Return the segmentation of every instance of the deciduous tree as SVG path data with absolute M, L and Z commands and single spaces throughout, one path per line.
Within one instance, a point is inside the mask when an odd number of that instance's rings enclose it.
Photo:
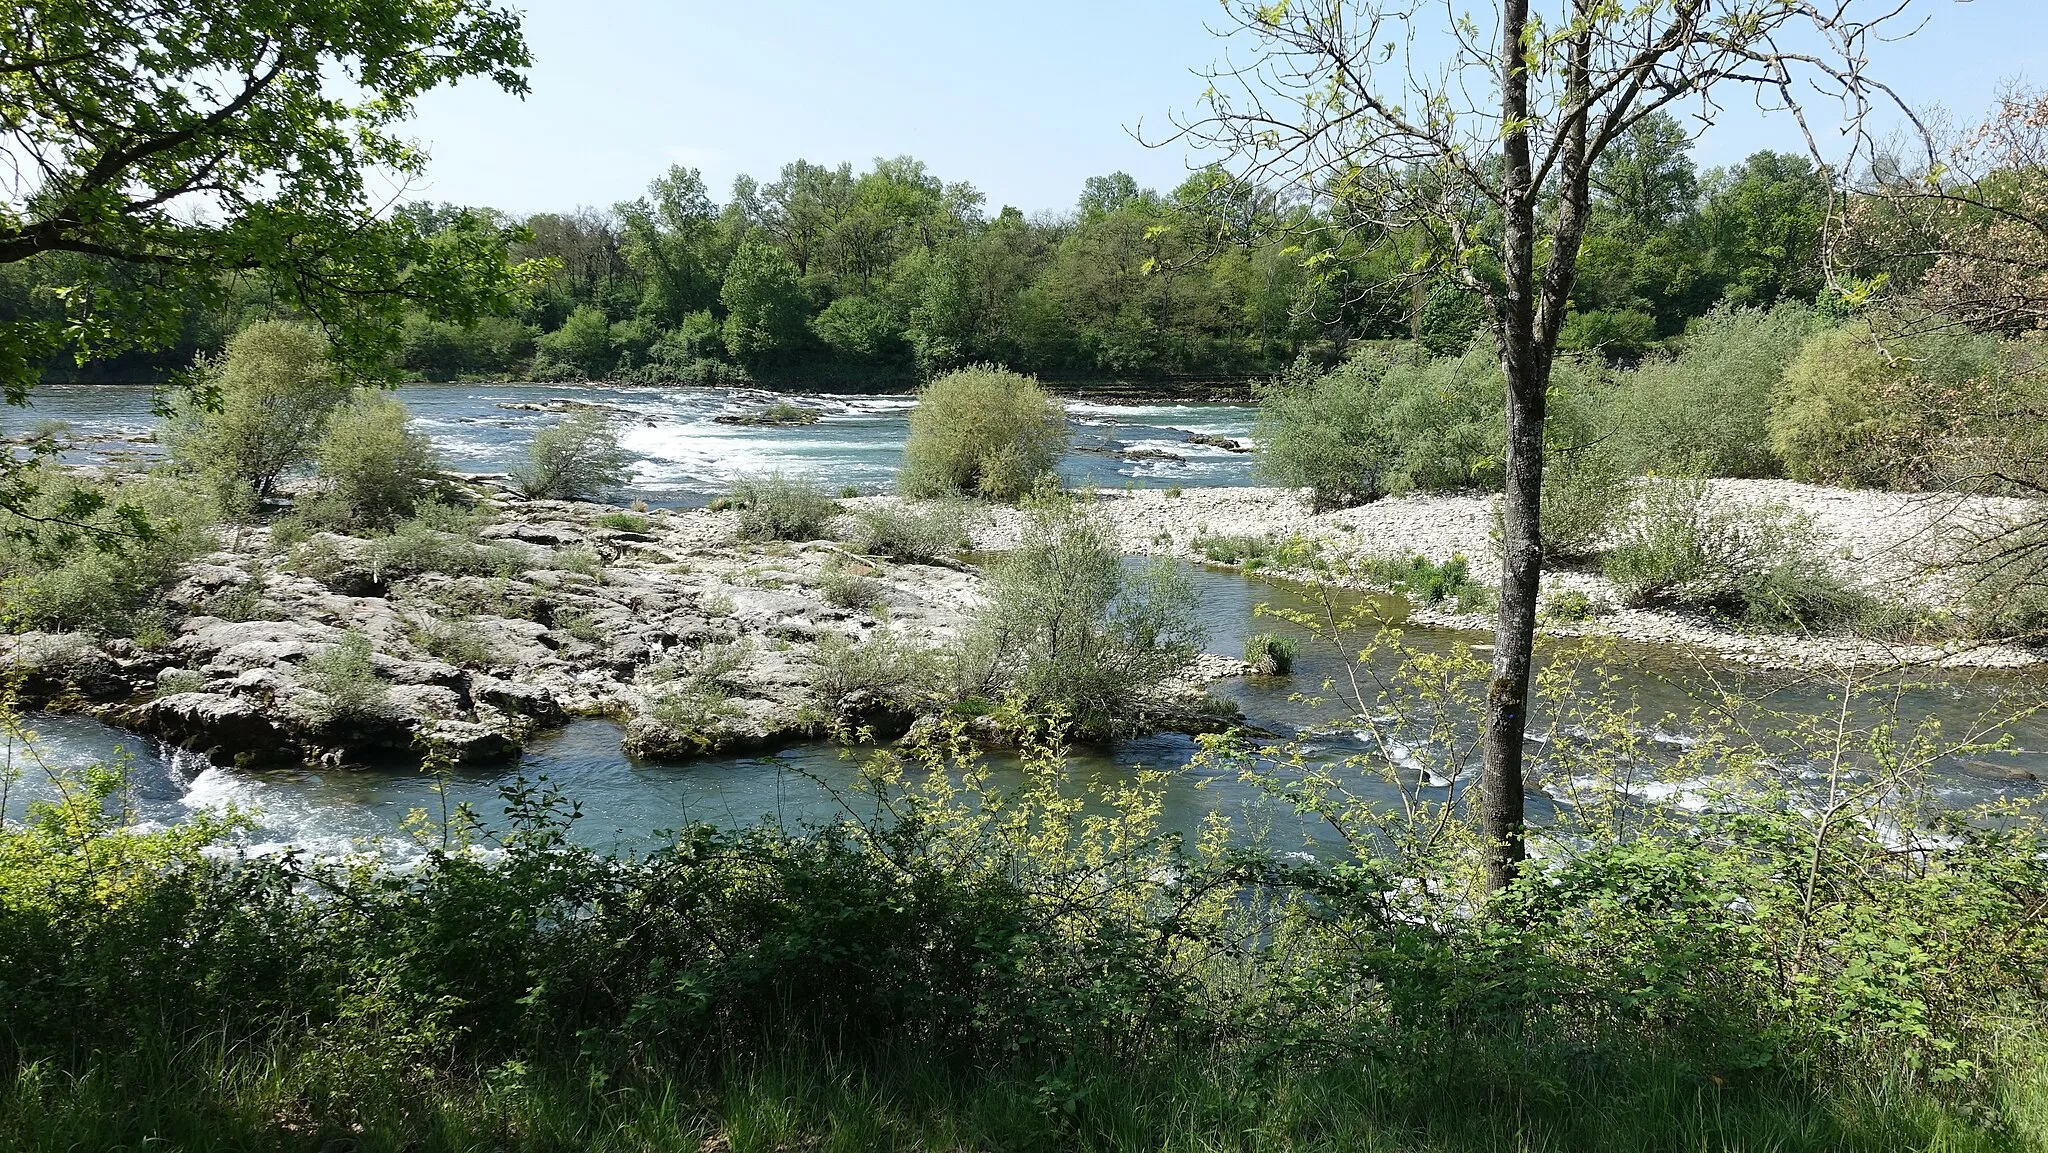
M 1488 882 L 1495 889 L 1511 882 L 1525 856 L 1523 758 L 1538 583 L 1544 562 L 1538 521 L 1550 379 L 1592 211 L 1593 178 L 1604 156 L 1638 126 L 1681 101 L 1700 119 L 1711 119 L 1723 88 L 1740 85 L 1799 116 L 1795 95 L 1816 85 L 1844 101 L 1852 129 L 1882 89 L 1862 74 L 1863 47 L 1901 6 L 1835 0 L 1496 0 L 1465 15 L 1419 0 L 1232 0 L 1230 31 L 1257 48 L 1246 63 L 1213 71 L 1203 112 L 1182 122 L 1180 138 L 1226 149 L 1240 178 L 1258 185 L 1283 179 L 1345 205 L 1340 215 L 1364 226 L 1423 229 L 1437 242 L 1423 247 L 1482 298 L 1507 385 L 1502 593 L 1484 735 L 1483 804 Z
M 191 298 L 217 302 L 229 291 L 224 273 L 261 270 L 287 305 L 323 322 L 339 359 L 365 369 L 386 362 L 408 301 L 466 320 L 501 303 L 512 284 L 505 259 L 506 231 L 478 215 L 464 214 L 433 236 L 416 217 L 388 211 L 386 187 L 421 175 L 426 157 L 393 132 L 425 92 L 467 77 L 484 77 L 510 93 L 525 93 L 527 56 L 517 12 L 488 0 L 192 0 L 46 0 L 8 5 L 0 20 L 0 145 L 10 160 L 0 171 L 0 265 L 71 255 L 87 257 L 58 317 L 20 317 L 0 325 L 0 391 L 22 404 L 50 354 L 67 353 L 83 361 L 174 341 Z

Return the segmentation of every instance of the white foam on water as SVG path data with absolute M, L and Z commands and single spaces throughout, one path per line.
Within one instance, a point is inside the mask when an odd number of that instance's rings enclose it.
M 181 802 L 190 812 L 221 813 L 232 807 L 245 811 L 260 810 L 258 791 L 251 780 L 232 771 L 208 764 L 187 782 Z
M 635 474 L 652 479 L 684 479 L 711 482 L 729 481 L 743 475 L 781 469 L 786 471 L 795 458 L 772 441 L 727 430 L 734 428 L 706 422 L 686 425 L 638 426 L 621 433 L 620 444 L 641 458 Z
M 1137 418 L 1154 417 L 1218 417 L 1224 414 L 1239 414 L 1242 420 L 1249 424 L 1253 411 L 1250 406 L 1162 402 L 1158 403 L 1118 404 L 1084 400 L 1069 400 L 1064 403 L 1065 410 L 1071 415 L 1112 418 L 1127 423 L 1139 423 Z
M 1124 446 L 1125 450 L 1165 451 L 1184 456 L 1195 455 L 1191 450 L 1203 447 L 1175 439 L 1155 438 L 1145 438 L 1126 442 Z M 1218 454 L 1228 456 L 1227 452 Z

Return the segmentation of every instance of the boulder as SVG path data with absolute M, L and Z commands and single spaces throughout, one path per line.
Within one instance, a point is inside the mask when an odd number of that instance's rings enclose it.
M 477 765 L 503 762 L 516 756 L 520 750 L 520 743 L 498 728 L 478 722 L 444 719 L 422 726 L 419 737 L 460 765 Z
M 119 662 L 90 637 L 83 634 L 30 632 L 0 639 L 0 666 L 19 675 L 18 699 L 25 704 L 40 704 L 70 693 L 91 700 L 114 700 L 128 695 L 135 690 Z
M 195 691 L 167 695 L 141 705 L 129 714 L 130 725 L 220 762 L 258 766 L 299 764 L 303 759 L 303 750 L 281 724 L 275 709 L 248 698 Z

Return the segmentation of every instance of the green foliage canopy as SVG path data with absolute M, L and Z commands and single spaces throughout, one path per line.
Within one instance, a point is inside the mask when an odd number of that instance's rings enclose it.
M 0 265 L 76 257 L 55 310 L 0 322 L 0 391 L 21 404 L 50 354 L 63 353 L 83 361 L 176 340 L 189 302 L 220 302 L 228 291 L 227 272 L 263 271 L 283 304 L 320 318 L 332 331 L 339 361 L 369 370 L 381 367 L 395 343 L 403 307 L 412 300 L 464 320 L 502 305 L 514 283 L 504 257 L 509 231 L 477 214 L 465 212 L 431 235 L 414 215 L 381 213 L 371 174 L 418 177 L 426 158 L 392 131 L 424 93 L 467 77 L 484 76 L 509 93 L 524 93 L 527 56 L 517 13 L 484 0 L 369 0 L 341 5 L 301 0 L 254 4 L 55 1 L 14 7 L 0 25 L 0 132 L 14 161 L 0 191 Z

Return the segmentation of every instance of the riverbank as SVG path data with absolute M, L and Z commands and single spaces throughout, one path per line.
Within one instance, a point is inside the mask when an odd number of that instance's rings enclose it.
M 1344 573 L 1368 558 L 1420 556 L 1440 564 L 1464 556 L 1483 584 L 1496 579 L 1495 499 L 1477 495 L 1418 495 L 1389 498 L 1352 508 L 1314 514 L 1300 494 L 1283 488 L 1247 487 L 1099 492 L 1097 505 L 1127 552 L 1217 564 L 1204 542 L 1233 537 L 1295 543 L 1324 564 L 1320 568 L 1265 561 L 1264 571 L 1313 582 L 1372 588 L 1369 581 Z M 2039 507 L 2023 500 L 1841 489 L 1781 480 L 1714 480 L 1709 485 L 1713 496 L 1741 506 L 1779 505 L 1810 518 L 1827 564 L 1852 587 L 1929 610 L 1950 610 L 1958 605 L 1963 586 L 1952 565 L 1956 550 L 1971 532 Z M 1544 594 L 1571 591 L 1585 596 L 1595 615 L 1580 621 L 1545 620 L 1542 627 L 1557 635 L 1604 636 L 1633 641 L 1686 646 L 1745 664 L 1778 669 L 1905 668 L 2019 668 L 2048 663 L 2041 650 L 1977 641 L 1913 643 L 1850 635 L 1800 635 L 1745 632 L 1702 614 L 1622 607 L 1613 583 L 1598 571 L 1546 572 Z M 975 547 L 998 551 L 1015 543 L 1022 518 L 1015 509 L 992 509 L 975 524 Z M 1412 618 L 1427 625 L 1492 630 L 1492 614 L 1418 608 Z
M 19 675 L 18 705 L 81 712 L 200 753 L 216 763 L 254 768 L 404 762 L 433 752 L 459 764 L 509 760 L 535 731 L 581 715 L 621 720 L 626 752 L 661 759 L 769 748 L 806 737 L 864 728 L 883 738 L 906 731 L 924 712 L 899 667 L 915 655 L 951 645 L 982 602 L 979 571 L 958 561 L 904 562 L 858 555 L 836 541 L 742 540 L 733 511 L 624 510 L 610 505 L 519 498 L 487 478 L 468 482 L 470 510 L 373 539 L 324 532 L 288 540 L 272 525 L 223 530 L 222 548 L 186 566 L 163 600 L 170 617 L 163 635 L 137 639 L 26 632 L 0 640 L 0 661 Z M 1204 683 L 1242 671 L 1242 661 L 1206 653 L 1148 697 L 1135 726 L 1210 729 L 1233 719 L 1203 695 Z
M 620 719 L 627 752 L 658 758 L 741 752 L 835 730 L 866 727 L 885 737 L 909 728 L 919 711 L 895 693 L 907 655 L 951 645 L 982 601 L 980 572 L 960 562 L 904 563 L 859 554 L 840 542 L 740 540 L 735 512 L 705 509 L 629 512 L 612 505 L 521 499 L 487 476 L 466 481 L 476 510 L 444 525 L 371 540 L 327 533 L 283 541 L 267 526 L 228 531 L 222 549 L 187 566 L 167 595 L 167 635 L 139 640 L 31 632 L 0 641 L 0 658 L 20 675 L 19 703 L 82 712 L 204 754 L 217 764 L 256 767 L 418 760 L 430 748 L 460 764 L 513 758 L 533 733 L 580 715 Z M 1405 497 L 1317 515 L 1286 489 L 1234 488 L 1096 492 L 1092 501 L 1125 552 L 1213 565 L 1219 537 L 1276 542 L 1255 564 L 1266 573 L 1340 587 L 1372 587 L 1359 562 L 1378 557 L 1468 558 L 1478 583 L 1491 583 L 1493 501 L 1479 496 Z M 1957 586 L 1939 562 L 1968 527 L 2017 512 L 2015 502 L 1837 490 L 1786 482 L 1722 481 L 1714 491 L 1732 502 L 1781 504 L 1810 515 L 1830 563 L 1852 585 L 1935 609 L 1951 603 Z M 2042 652 L 1984 643 L 1909 644 L 1868 637 L 1746 633 L 1703 615 L 1617 607 L 1614 586 L 1596 571 L 1547 573 L 1546 593 L 1579 592 L 1595 610 L 1586 620 L 1544 621 L 1546 631 L 1683 648 L 1732 662 L 1777 669 L 2016 668 L 2043 664 Z M 1247 670 L 1238 656 L 1207 653 L 1161 691 L 1143 726 L 1183 729 L 1229 723 L 1205 698 L 1203 685 Z M 966 516 L 973 549 L 998 552 L 1016 545 L 1023 515 L 1013 507 L 973 507 Z M 1428 625 L 1487 631 L 1489 614 L 1417 606 L 1409 619 Z M 896 497 L 842 499 L 848 512 Z M 847 516 L 827 535 L 850 536 Z

